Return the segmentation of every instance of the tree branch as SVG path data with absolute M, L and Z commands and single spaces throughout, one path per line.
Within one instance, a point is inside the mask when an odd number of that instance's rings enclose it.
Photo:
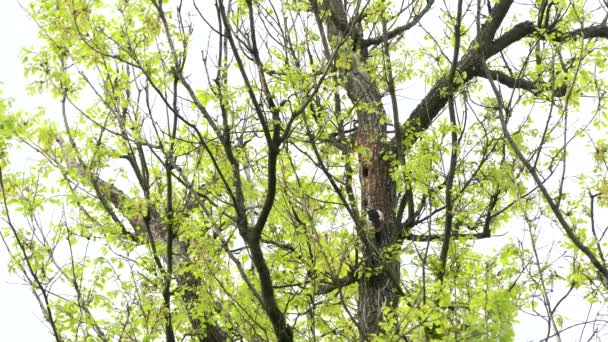
M 536 95 L 540 94 L 544 90 L 543 87 L 538 87 L 539 83 L 524 79 L 511 76 L 499 70 L 490 70 L 491 79 L 497 81 L 502 84 L 510 88 L 515 89 L 522 89 L 530 92 Z M 552 94 L 556 97 L 561 97 L 566 95 L 567 89 L 567 85 L 563 84 L 558 88 L 552 90 Z M 477 77 L 487 78 L 488 75 L 484 73 L 477 69 L 473 69 L 473 75 Z
M 383 42 L 397 37 L 419 23 L 422 18 L 431 8 L 435 0 L 427 0 L 425 7 L 417 14 L 406 24 L 396 28 L 381 35 L 376 37 L 365 39 L 362 41 L 361 45 L 364 49 L 373 45 L 377 45 Z
M 537 29 L 532 21 L 524 21 L 516 25 L 496 39 L 488 43 L 479 42 L 480 48 L 471 48 L 468 53 L 464 55 L 458 64 L 458 71 L 463 74 L 463 84 L 484 73 L 479 66 L 481 56 L 483 55 L 484 61 L 502 51 L 514 43 L 532 34 Z M 446 75 L 440 78 L 433 86 L 427 94 L 412 112 L 404 125 L 406 132 L 405 138 L 411 137 L 413 133 L 422 132 L 429 127 L 447 103 L 447 97 L 444 93 L 449 83 Z M 597 38 L 608 38 L 608 25 L 602 24 L 574 30 L 563 34 L 556 41 L 563 41 L 577 37 L 582 37 L 586 39 Z M 509 87 L 509 82 L 516 87 L 536 92 L 538 87 L 532 87 L 532 84 L 528 84 L 523 80 L 517 80 L 504 75 L 497 80 Z M 563 96 L 564 88 L 553 89 L 554 96 Z M 493 26 L 485 29 L 494 30 Z M 487 20 L 497 20 L 497 18 L 490 18 Z M 489 75 L 496 75 L 491 71 Z M 410 138 L 412 144 L 415 139 Z M 483 33 L 486 38 L 488 33 Z M 499 15 L 503 12 L 495 12 Z
M 558 37 L 557 41 L 564 41 L 572 38 L 581 37 L 584 39 L 597 38 L 603 38 L 608 39 L 608 27 L 605 23 L 600 25 L 595 25 L 587 27 L 580 28 L 566 33 L 562 36 Z
M 507 142 L 516 157 L 533 179 L 540 191 L 544 199 L 555 216 L 557 220 L 569 239 L 588 259 L 595 268 L 604 281 L 608 280 L 608 267 L 598 259 L 594 253 L 581 239 L 577 234 L 575 225 L 574 227 L 567 221 L 562 212 L 550 194 L 538 172 L 529 162 L 513 138 L 507 126 L 506 120 L 508 108 L 503 105 L 503 100 L 502 95 L 495 83 L 491 81 L 490 85 L 498 103 L 498 111 L 501 128 Z M 481 66 L 488 76 L 490 72 L 483 58 Z
M 332 282 L 321 285 L 317 291 L 316 294 L 320 295 L 324 295 L 329 293 L 335 290 L 349 285 L 355 283 L 358 279 L 355 273 L 355 269 L 351 269 L 346 276 L 332 280 Z
M 404 240 L 415 242 L 425 242 L 440 241 L 444 239 L 444 234 L 417 234 L 409 233 L 405 235 Z M 490 231 L 484 231 L 479 233 L 464 233 L 452 234 L 452 237 L 456 239 L 460 239 L 462 238 L 470 240 L 475 240 L 487 238 L 491 237 Z

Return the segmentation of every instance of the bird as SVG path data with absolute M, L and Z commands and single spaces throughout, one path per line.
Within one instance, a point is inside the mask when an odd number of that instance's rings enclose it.
M 380 233 L 383 229 L 384 219 L 384 215 L 380 210 L 376 208 L 366 207 L 367 221 L 374 227 L 375 233 L 375 239 L 378 245 L 381 241 Z
M 382 229 L 382 225 L 384 222 L 384 216 L 382 212 L 378 209 L 374 208 L 366 207 L 367 219 L 368 222 L 373 225 L 376 231 L 378 231 Z

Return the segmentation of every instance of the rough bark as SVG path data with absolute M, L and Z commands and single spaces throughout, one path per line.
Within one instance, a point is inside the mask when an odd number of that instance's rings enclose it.
M 364 267 L 366 276 L 362 276 L 359 281 L 359 304 L 358 308 L 360 339 L 366 341 L 371 334 L 378 333 L 383 308 L 387 305 L 393 305 L 397 303 L 396 289 L 397 285 L 391 279 L 399 279 L 399 271 L 398 262 L 383 259 L 383 251 L 385 247 L 392 245 L 397 234 L 392 231 L 396 228 L 394 211 L 396 198 L 396 186 L 390 175 L 390 162 L 385 158 L 386 152 L 387 131 L 385 121 L 386 114 L 380 101 L 382 97 L 377 87 L 372 81 L 359 58 L 355 56 L 348 76 L 347 91 L 350 100 L 361 108 L 357 112 L 359 123 L 356 141 L 358 146 L 365 151 L 359 154 L 362 209 L 369 207 L 379 209 L 384 215 L 385 220 L 382 226 L 375 229 L 369 225 L 366 231 L 359 232 L 359 237 L 363 240 Z
M 378 333 L 383 310 L 388 305 L 396 306 L 398 299 L 399 262 L 394 260 L 386 259 L 382 250 L 394 243 L 399 235 L 395 221 L 396 185 L 390 175 L 390 161 L 385 157 L 389 151 L 387 143 L 388 139 L 386 123 L 387 115 L 381 103 L 381 93 L 365 68 L 366 48 L 361 37 L 361 31 L 356 18 L 349 22 L 343 3 L 336 0 L 328 0 L 322 5 L 330 11 L 330 16 L 326 22 L 328 35 L 330 40 L 344 41 L 353 38 L 353 52 L 350 70 L 344 73 L 347 93 L 350 100 L 357 108 L 358 128 L 356 135 L 356 145 L 363 151 L 359 154 L 361 193 L 361 206 L 362 212 L 368 207 L 380 210 L 384 215 L 384 224 L 375 228 L 370 225 L 357 233 L 363 245 L 364 268 L 363 275 L 359 278 L 358 325 L 360 340 L 365 341 L 372 335 Z

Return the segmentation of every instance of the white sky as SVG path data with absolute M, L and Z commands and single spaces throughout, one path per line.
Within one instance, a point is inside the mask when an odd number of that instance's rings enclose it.
M 29 45 L 36 39 L 36 26 L 27 17 L 16 0 L 2 1 L 2 7 L 0 11 L 0 45 L 2 49 L 0 56 L 0 77 L 2 97 L 9 97 L 15 99 L 14 108 L 25 108 L 32 109 L 38 105 L 42 105 L 44 100 L 42 97 L 28 98 L 25 92 L 25 81 L 19 55 L 20 48 Z M 0 252 L 0 323 L 0 341 L 54 341 L 48 329 L 43 323 L 41 311 L 28 286 L 18 276 L 9 274 L 7 268 L 8 257 L 5 247 L 1 245 Z
M 25 14 L 17 0 L 4 0 L 0 12 L 0 45 L 2 49 L 0 56 L 0 87 L 3 93 L 2 97 L 9 97 L 15 100 L 13 108 L 33 109 L 37 106 L 44 106 L 57 105 L 50 102 L 48 98 L 42 96 L 28 97 L 25 91 L 25 81 L 19 55 L 20 48 L 32 45 L 36 38 L 37 27 Z M 41 311 L 28 286 L 16 275 L 9 274 L 7 268 L 7 253 L 5 247 L 0 245 L 0 323 L 0 341 L 52 341 L 53 339 L 42 319 Z M 546 326 L 539 320 L 520 315 L 520 323 L 516 328 L 516 340 L 525 341 L 544 336 Z M 576 310 L 578 306 L 576 302 L 581 299 L 573 296 L 569 301 L 570 307 L 568 311 Z M 572 334 L 566 336 L 578 339 L 580 329 L 573 329 Z M 585 305 L 578 310 L 584 310 L 581 320 L 585 318 L 585 312 L 589 308 Z

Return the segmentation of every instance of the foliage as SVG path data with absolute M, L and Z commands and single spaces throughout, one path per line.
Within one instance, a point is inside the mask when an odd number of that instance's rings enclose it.
M 607 284 L 605 208 L 608 204 L 608 178 L 605 93 L 608 27 L 599 9 L 583 1 L 465 1 L 437 3 L 430 1 L 243 1 L 210 3 L 155 0 L 43 0 L 31 2 L 27 10 L 39 27 L 43 47 L 24 49 L 23 62 L 32 94 L 52 93 L 58 106 L 29 113 L 13 108 L 9 100 L 0 101 L 0 182 L 4 223 L 1 234 L 11 255 L 10 267 L 30 284 L 56 340 L 208 340 L 389 340 L 514 340 L 518 314 L 529 311 L 546 321 L 546 338 L 563 335 L 570 327 L 560 303 L 576 294 L 603 303 Z M 365 207 L 381 208 L 386 220 L 376 228 L 365 221 Z M 27 170 L 12 166 L 11 157 L 22 152 L 37 156 Z

